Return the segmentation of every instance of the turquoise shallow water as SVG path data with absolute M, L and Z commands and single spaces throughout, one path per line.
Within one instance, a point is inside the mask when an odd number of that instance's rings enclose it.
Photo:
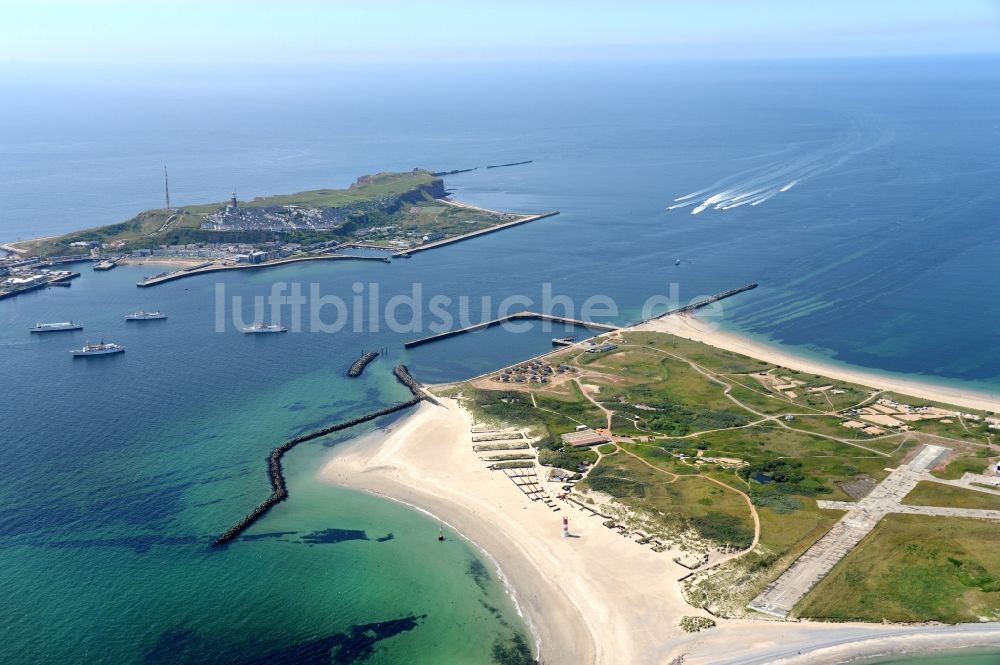
M 623 322 L 639 319 L 646 298 L 676 289 L 681 302 L 757 280 L 761 288 L 725 303 L 725 324 L 806 351 L 884 371 L 915 373 L 994 391 L 1000 383 L 999 311 L 990 280 L 1000 248 L 1000 228 L 995 223 L 997 69 L 995 61 L 896 62 L 858 64 L 595 67 L 585 73 L 559 68 L 451 68 L 452 87 L 465 93 L 445 100 L 411 72 L 296 75 L 207 72 L 192 80 L 171 72 L 168 91 L 128 77 L 69 80 L 4 74 L 12 104 L 0 116 L 0 238 L 39 235 L 125 219 L 139 209 L 159 205 L 162 163 L 170 164 L 175 201 L 221 200 L 236 182 L 242 196 L 346 184 L 360 173 L 422 165 L 444 169 L 535 159 L 524 167 L 478 171 L 446 179 L 459 198 L 508 210 L 561 210 L 560 216 L 391 264 L 305 264 L 240 275 L 206 276 L 139 291 L 133 283 L 160 268 L 122 267 L 108 273 L 84 272 L 70 289 L 49 289 L 0 303 L 0 362 L 5 390 L 0 410 L 0 550 L 8 620 L 0 623 L 0 662 L 331 662 L 488 663 L 524 629 L 491 570 L 460 540 L 436 543 L 436 525 L 413 510 L 318 483 L 314 474 L 329 447 L 358 431 L 300 446 L 286 459 L 291 497 L 225 552 L 209 552 L 206 544 L 269 493 L 263 458 L 278 441 L 405 398 L 388 369 L 403 361 L 425 382 L 454 381 L 549 349 L 556 329 L 513 334 L 497 329 L 405 351 L 402 342 L 418 334 L 375 331 L 245 337 L 232 329 L 214 333 L 216 284 L 244 298 L 267 294 L 275 282 L 315 283 L 350 302 L 354 282 L 379 284 L 384 301 L 421 285 L 425 293 L 469 298 L 472 320 L 510 294 L 524 294 L 540 308 L 545 283 L 579 307 L 590 295 L 606 294 L 618 308 L 604 317 Z M 665 210 L 675 198 L 703 188 L 738 186 L 806 159 L 829 167 L 760 205 L 716 211 Z M 71 361 L 67 349 L 100 337 L 127 345 L 126 354 L 97 362 Z M 84 333 L 30 337 L 26 329 L 37 321 L 71 319 L 85 323 Z M 362 348 L 389 348 L 356 382 L 342 376 Z M 125 326 L 120 316 L 139 308 L 162 308 L 171 318 L 162 324 Z M 265 77 L 287 94 L 262 93 Z
M 994 665 L 1000 661 L 1000 651 L 989 651 L 975 650 L 970 652 L 957 652 L 940 654 L 932 656 L 921 656 L 898 659 L 883 659 L 864 662 L 873 665 Z
M 374 426 L 299 447 L 284 463 L 292 497 L 272 511 L 242 539 L 219 552 L 208 549 L 212 539 L 270 493 L 263 460 L 280 440 L 410 396 L 389 374 L 391 360 L 377 360 L 359 380 L 342 378 L 354 352 L 343 340 L 288 334 L 282 340 L 202 331 L 198 293 L 211 294 L 211 284 L 177 284 L 173 293 L 139 294 L 133 284 L 146 269 L 123 267 L 105 275 L 86 269 L 71 289 L 33 294 L 12 302 L 0 347 L 8 358 L 34 355 L 38 375 L 20 377 L 4 413 L 32 414 L 18 422 L 5 418 L 7 473 L 0 522 L 4 563 L 1 575 L 13 619 L 3 625 L 3 662 L 257 662 L 313 662 L 314 655 L 334 653 L 334 662 L 394 662 L 460 663 L 493 662 L 493 645 L 508 648 L 514 639 L 532 642 L 491 565 L 459 538 L 437 542 L 438 524 L 399 505 L 324 484 L 315 478 L 331 445 Z M 73 361 L 66 350 L 97 334 L 122 341 L 129 348 L 122 357 Z M 26 326 L 54 309 L 86 324 L 83 334 L 26 337 Z M 125 326 L 120 314 L 153 297 L 170 316 L 167 322 Z M 289 341 L 315 342 L 315 346 L 286 356 Z

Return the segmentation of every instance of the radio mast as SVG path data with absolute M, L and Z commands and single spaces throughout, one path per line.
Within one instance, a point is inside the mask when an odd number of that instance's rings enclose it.
M 164 166 L 164 179 L 165 189 L 166 207 L 168 211 L 171 209 L 170 203 L 168 175 L 166 166 Z

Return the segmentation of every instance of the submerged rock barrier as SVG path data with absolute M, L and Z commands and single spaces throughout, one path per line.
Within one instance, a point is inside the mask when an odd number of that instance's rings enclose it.
M 378 356 L 378 352 L 370 351 L 365 353 L 351 365 L 347 372 L 347 376 L 353 378 L 360 376 L 364 370 L 366 366 Z
M 282 471 L 281 460 L 284 455 L 298 444 L 358 425 L 413 406 L 424 400 L 438 403 L 422 389 L 420 385 L 409 373 L 405 365 L 399 365 L 394 370 L 395 377 L 411 391 L 413 398 L 315 431 L 292 438 L 273 449 L 267 459 L 268 474 L 272 488 L 272 494 L 238 522 L 223 533 L 214 541 L 213 547 L 223 546 L 234 539 L 269 511 L 272 507 L 288 498 L 287 486 Z

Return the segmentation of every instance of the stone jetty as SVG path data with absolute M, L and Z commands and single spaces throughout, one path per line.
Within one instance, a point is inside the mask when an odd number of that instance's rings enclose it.
M 369 352 L 363 353 L 362 356 L 351 365 L 347 372 L 347 377 L 355 378 L 361 375 L 367 365 L 379 355 L 378 352 L 370 351 Z
M 410 374 L 404 364 L 393 369 L 395 377 L 412 392 L 412 399 L 329 426 L 288 440 L 272 450 L 267 459 L 268 473 L 273 493 L 238 522 L 223 533 L 214 541 L 213 547 L 219 547 L 229 543 L 269 511 L 272 507 L 288 498 L 287 486 L 282 471 L 281 460 L 283 456 L 298 444 L 358 425 L 413 406 L 424 400 L 438 404 Z

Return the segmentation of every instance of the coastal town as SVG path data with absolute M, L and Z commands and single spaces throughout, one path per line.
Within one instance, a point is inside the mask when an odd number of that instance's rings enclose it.
M 389 257 L 399 258 L 551 216 L 557 213 L 523 214 L 500 212 L 449 200 L 440 177 L 418 168 L 406 173 L 384 173 L 359 177 L 350 187 L 272 196 L 240 202 L 234 192 L 226 203 L 171 208 L 168 189 L 165 208 L 147 211 L 125 223 L 40 240 L 8 243 L 1 248 L 7 252 L 0 260 L 0 298 L 56 285 L 66 286 L 79 272 L 57 270 L 56 266 L 90 263 L 95 271 L 110 270 L 121 264 L 161 265 L 168 268 L 147 276 L 136 286 L 147 287 L 190 276 L 222 270 L 269 267 L 293 262 L 338 259 L 389 261 Z M 350 250 L 373 250 L 376 254 L 352 254 Z

